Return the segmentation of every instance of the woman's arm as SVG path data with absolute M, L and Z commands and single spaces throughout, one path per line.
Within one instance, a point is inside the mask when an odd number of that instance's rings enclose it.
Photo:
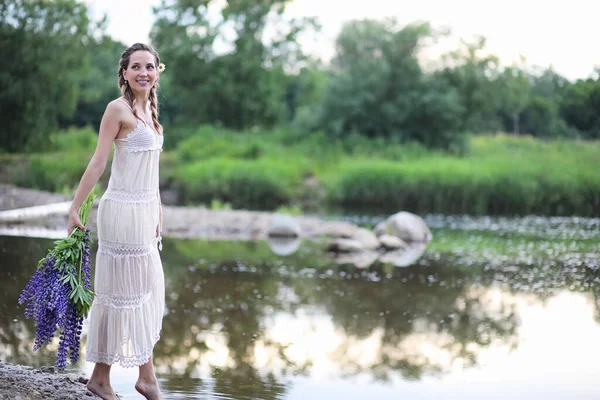
M 98 181 L 104 172 L 110 153 L 113 141 L 118 134 L 121 126 L 120 119 L 121 113 L 121 109 L 117 102 L 113 102 L 109 103 L 103 116 L 100 127 L 98 140 L 96 149 L 80 181 L 69 211 L 68 234 L 77 226 L 81 229 L 85 229 L 82 224 L 78 215 L 79 208 Z

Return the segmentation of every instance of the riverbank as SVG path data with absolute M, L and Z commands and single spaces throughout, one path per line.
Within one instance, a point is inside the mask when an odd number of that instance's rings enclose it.
M 0 399 L 23 400 L 62 400 L 101 399 L 88 390 L 86 386 L 88 379 L 83 376 L 70 373 L 58 373 L 54 367 L 44 367 L 37 369 L 12 364 L 0 361 Z
M 294 253 L 302 241 L 307 240 L 312 242 L 325 253 L 331 254 L 340 263 L 350 263 L 365 268 L 376 260 L 401 266 L 408 265 L 421 255 L 432 236 L 425 222 L 419 216 L 405 212 L 399 212 L 381 221 L 371 230 L 347 221 L 323 219 L 319 217 L 243 210 L 211 210 L 207 208 L 163 205 L 163 224 L 161 234 L 163 238 L 244 241 L 267 241 L 274 252 L 281 255 Z M 67 232 L 69 200 L 57 203 L 0 211 L 0 235 L 61 239 Z M 40 199 L 37 203 L 42 202 L 44 192 L 37 193 L 16 187 L 4 188 L 3 193 L 10 198 L 4 202 L 14 204 L 28 201 L 28 195 Z M 96 221 L 98 202 L 97 200 L 87 223 L 93 239 L 97 231 Z
M 43 205 L 71 200 L 70 196 L 33 189 L 21 187 L 9 184 L 4 184 L 0 183 L 0 211 Z
M 163 209 L 163 229 L 162 236 L 178 238 L 195 238 L 241 240 L 254 240 L 266 237 L 274 217 L 275 213 L 243 210 L 213 210 L 202 207 L 173 206 L 164 204 Z M 18 210 L 30 207 L 58 204 L 70 201 L 72 197 L 6 184 L 0 184 L 0 211 Z M 66 232 L 68 217 L 67 213 L 68 207 L 55 207 L 45 210 L 41 206 L 39 210 L 30 210 L 29 216 L 26 209 L 10 218 L 4 219 L 0 218 L 0 225 L 6 228 L 20 229 L 37 228 L 42 227 L 50 231 Z M 294 216 L 294 220 L 303 236 L 313 236 L 328 233 L 334 236 L 343 235 L 351 236 L 358 227 L 350 223 L 339 221 L 325 221 L 319 218 L 307 216 Z M 94 233 L 96 230 L 96 220 L 97 202 L 90 216 L 88 226 Z

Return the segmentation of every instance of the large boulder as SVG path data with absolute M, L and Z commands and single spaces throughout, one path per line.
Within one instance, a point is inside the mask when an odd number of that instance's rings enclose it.
M 422 218 L 409 212 L 402 211 L 392 215 L 385 220 L 376 225 L 374 232 L 378 237 L 385 235 L 389 235 L 397 237 L 406 242 L 419 242 L 426 243 L 433 239 L 432 233 Z
M 301 230 L 297 220 L 293 217 L 289 215 L 279 214 L 275 214 L 272 218 L 269 225 L 267 233 L 268 237 L 290 238 L 299 237 L 301 236 Z
M 374 233 L 369 230 L 363 228 L 359 228 L 354 231 L 351 239 L 355 240 L 361 243 L 363 248 L 370 250 L 374 250 L 380 247 L 380 241 Z
M 330 249 L 342 249 L 341 251 L 348 251 L 344 249 L 347 247 L 352 248 L 359 247 L 364 250 L 374 250 L 380 247 L 380 243 L 376 235 L 368 229 L 361 228 L 353 224 L 342 221 L 326 221 L 319 229 L 315 231 L 315 235 L 319 237 L 325 237 L 330 240 Z M 351 245 L 346 244 L 351 243 Z
M 351 223 L 343 221 L 323 221 L 320 225 L 313 233 L 314 236 L 322 236 L 338 238 L 351 238 L 358 227 Z

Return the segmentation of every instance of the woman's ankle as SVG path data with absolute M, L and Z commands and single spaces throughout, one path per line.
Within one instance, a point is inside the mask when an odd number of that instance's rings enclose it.
M 110 386 L 110 377 L 102 377 L 94 376 L 92 375 L 88 381 L 87 385 L 92 384 L 98 386 Z
M 156 376 L 149 376 L 143 375 L 145 376 L 140 376 L 138 377 L 138 381 L 142 381 L 144 382 L 153 384 L 158 382 Z

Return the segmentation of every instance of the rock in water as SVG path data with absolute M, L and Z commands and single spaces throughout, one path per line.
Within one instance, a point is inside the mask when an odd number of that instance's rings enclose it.
M 377 237 L 374 233 L 368 230 L 363 228 L 358 228 L 354 233 L 351 239 L 355 240 L 361 243 L 363 248 L 371 250 L 377 249 L 380 245 L 380 242 Z
M 301 230 L 299 225 L 296 219 L 290 215 L 276 214 L 271 219 L 267 234 L 270 237 L 299 237 L 301 234 Z
M 388 217 L 386 220 L 381 222 L 375 227 L 374 232 L 378 237 L 385 234 L 398 237 L 406 242 L 422 242 L 426 243 L 433 239 L 432 233 L 424 221 L 420 216 L 408 212 L 402 211 Z
M 389 252 L 382 255 L 379 259 L 382 263 L 390 264 L 397 267 L 406 267 L 414 264 L 421 257 L 424 252 L 426 247 L 426 243 L 414 243 L 406 248 Z
M 379 240 L 382 246 L 386 249 L 394 250 L 403 248 L 407 247 L 407 243 L 403 240 L 398 237 L 385 234 L 379 236 Z
M 301 243 L 302 239 L 298 237 L 277 237 L 269 236 L 267 238 L 267 242 L 273 252 L 278 255 L 284 256 L 292 254 L 298 249 Z
M 356 240 L 351 239 L 339 238 L 334 239 L 330 240 L 326 247 L 326 250 L 329 251 L 341 253 L 361 252 L 365 249 L 362 243 Z

